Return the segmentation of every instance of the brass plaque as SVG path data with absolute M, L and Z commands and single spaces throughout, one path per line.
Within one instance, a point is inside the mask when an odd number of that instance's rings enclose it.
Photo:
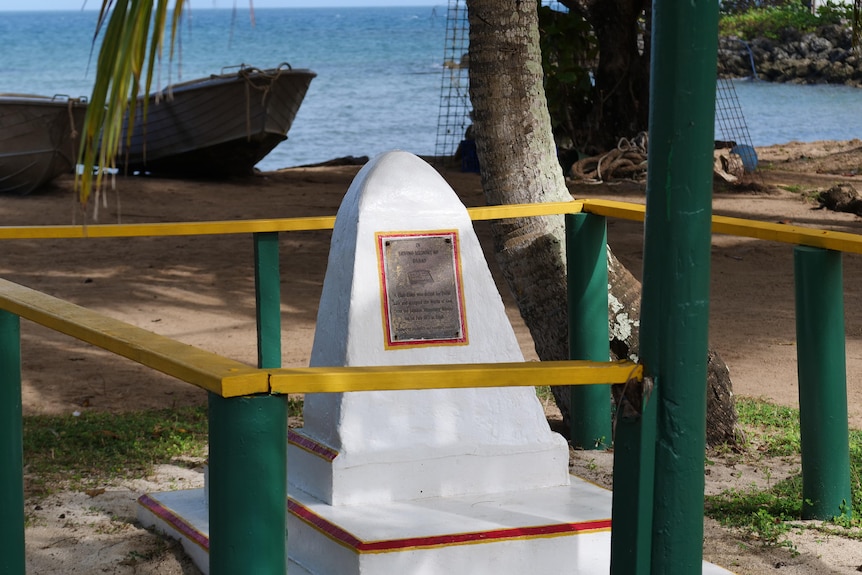
M 384 320 L 387 347 L 458 344 L 467 343 L 457 231 L 401 234 L 378 234 L 378 252 L 381 262 L 381 280 Z

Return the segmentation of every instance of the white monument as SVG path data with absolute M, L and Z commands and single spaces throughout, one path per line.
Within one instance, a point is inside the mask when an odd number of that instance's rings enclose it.
M 305 397 L 304 428 L 290 433 L 288 452 L 288 534 L 289 573 L 296 575 L 526 575 L 569 573 L 605 575 L 609 572 L 611 492 L 569 475 L 567 442 L 551 432 L 532 387 L 311 394 Z M 464 206 L 439 174 L 415 155 L 392 151 L 373 160 L 355 178 L 338 211 L 320 306 L 311 363 L 315 366 L 363 366 L 511 362 L 523 359 Z M 178 538 L 204 574 L 209 572 L 208 514 L 205 489 L 142 495 L 138 515 L 141 522 Z M 705 563 L 704 574 L 728 574 L 725 570 Z
M 392 152 L 372 160 L 356 177 L 338 211 L 320 305 L 311 360 L 311 366 L 355 366 L 517 362 L 524 360 L 466 210 L 444 179 L 427 163 L 407 152 Z M 303 430 L 291 437 L 289 476 L 291 484 L 331 505 L 369 504 L 447 496 L 493 493 L 568 484 L 568 447 L 563 437 L 551 432 L 533 387 L 373 392 L 307 395 L 305 399 Z
M 305 396 L 304 427 L 290 435 L 288 453 L 290 558 L 315 573 L 467 573 L 478 564 L 498 562 L 495 573 L 542 573 L 541 566 L 576 561 L 572 551 L 590 542 L 573 534 L 605 530 L 593 546 L 599 555 L 607 555 L 610 493 L 580 481 L 576 490 L 570 489 L 566 440 L 551 431 L 533 387 L 318 394 Z M 420 158 L 405 152 L 391 152 L 375 158 L 356 176 L 337 214 L 311 358 L 311 366 L 361 366 L 516 362 L 524 361 L 466 209 L 444 179 Z M 580 491 L 587 504 L 572 516 L 573 492 Z M 581 513 L 592 506 L 593 515 Z

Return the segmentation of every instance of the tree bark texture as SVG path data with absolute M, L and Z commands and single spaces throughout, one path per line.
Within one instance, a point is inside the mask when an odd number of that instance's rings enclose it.
M 644 14 L 649 17 L 650 0 L 593 0 L 588 3 L 588 15 L 598 41 L 600 54 L 595 78 L 597 94 L 594 113 L 598 120 L 599 129 L 597 135 L 603 148 L 612 149 L 622 137 L 631 138 L 641 131 L 646 131 L 648 124 L 649 78 L 649 37 L 644 38 L 642 49 L 638 42 L 640 21 Z
M 485 198 L 489 205 L 564 201 L 571 200 L 557 157 L 544 91 L 536 3 L 519 0 L 467 0 L 470 30 L 470 94 L 473 107 L 474 130 Z M 562 216 L 510 219 L 494 222 L 493 229 L 496 255 L 504 276 L 533 339 L 538 356 L 543 361 L 567 359 L 568 353 L 565 242 L 564 220 Z M 608 248 L 610 355 L 636 360 L 639 347 L 640 283 L 613 255 Z M 720 442 L 734 442 L 735 412 L 732 402 L 731 383 L 725 367 L 723 378 L 718 372 L 714 383 L 725 390 L 708 394 L 730 402 L 729 408 L 722 411 L 733 415 L 729 432 L 722 432 Z M 552 391 L 568 429 L 569 397 L 568 388 L 553 386 Z
M 571 200 L 558 162 L 542 83 L 543 74 L 538 37 L 538 22 L 535 2 L 515 0 L 468 0 L 470 34 L 470 94 L 473 106 L 474 131 L 482 173 L 482 182 L 487 203 L 491 205 Z M 562 216 L 502 220 L 494 223 L 495 251 L 503 273 L 535 342 L 537 352 L 542 359 L 564 359 L 567 354 L 566 297 L 564 250 L 564 221 Z
M 631 138 L 648 128 L 651 0 L 560 0 L 570 13 L 576 12 L 588 22 L 594 33 L 598 45 L 599 57 L 594 71 L 595 89 L 594 102 L 590 120 L 590 150 L 605 151 L 615 148 L 622 137 Z

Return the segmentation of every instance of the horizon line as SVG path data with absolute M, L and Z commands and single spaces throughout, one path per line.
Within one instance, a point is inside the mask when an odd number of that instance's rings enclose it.
M 267 5 L 250 7 L 245 7 L 245 9 L 261 10 L 280 9 L 332 9 L 355 8 L 433 8 L 445 5 L 441 3 L 403 4 L 379 3 L 371 3 L 360 5 L 344 4 L 323 6 L 317 5 L 275 6 Z M 96 12 L 100 11 L 101 6 L 74 8 L 36 7 L 29 6 L 21 8 L 13 7 L 0 7 L 0 13 L 9 12 Z M 203 10 L 238 10 L 237 6 L 210 6 L 208 7 L 200 7 L 188 8 L 191 12 Z

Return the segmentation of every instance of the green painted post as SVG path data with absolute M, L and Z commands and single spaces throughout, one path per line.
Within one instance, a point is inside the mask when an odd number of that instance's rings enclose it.
M 647 376 L 655 379 L 657 397 L 651 574 L 699 573 L 702 569 L 703 513 L 706 400 L 714 119 L 718 26 L 718 0 L 687 2 L 657 0 L 653 2 L 648 170 L 641 325 L 641 357 Z
M 23 436 L 20 332 L 20 317 L 0 309 L 0 540 L 2 547 L 0 554 L 0 575 L 25 575 L 24 499 L 23 480 Z
M 842 253 L 818 248 L 798 246 L 794 252 L 798 372 L 803 486 L 803 504 L 802 511 L 804 519 L 830 519 L 843 513 L 852 516 L 852 506 L 850 477 L 843 292 Z
M 566 241 L 568 288 L 569 358 L 579 360 L 608 361 L 610 356 L 609 345 L 607 285 L 608 281 L 606 221 L 604 217 L 587 214 L 566 214 Z M 570 418 L 571 442 L 574 447 L 587 449 L 605 449 L 611 445 L 611 415 L 610 386 L 606 385 L 571 386 Z
M 253 573 L 261 575 L 284 575 L 287 569 L 286 540 L 287 469 L 286 464 L 287 436 L 287 402 L 285 396 L 261 396 L 224 398 L 211 393 L 209 397 L 209 499 L 210 575 L 233 575 L 239 573 Z
M 225 398 L 209 394 L 209 432 L 210 466 L 209 483 L 210 571 L 212 575 L 252 572 L 268 575 L 282 575 L 287 571 L 286 524 L 287 478 L 286 468 L 287 432 L 287 400 L 285 396 L 260 396 L 236 398 Z M 258 368 L 276 368 L 281 366 L 280 284 L 278 232 L 254 233 L 255 283 L 258 354 Z
M 257 331 L 258 353 L 258 368 L 281 368 L 281 332 L 280 309 L 280 284 L 278 232 L 259 232 L 253 234 L 254 245 Z
M 654 391 L 646 400 L 641 414 L 617 413 L 614 429 L 614 446 L 612 512 L 611 575 L 650 575 L 651 557 L 655 458 L 656 412 L 657 397 Z

